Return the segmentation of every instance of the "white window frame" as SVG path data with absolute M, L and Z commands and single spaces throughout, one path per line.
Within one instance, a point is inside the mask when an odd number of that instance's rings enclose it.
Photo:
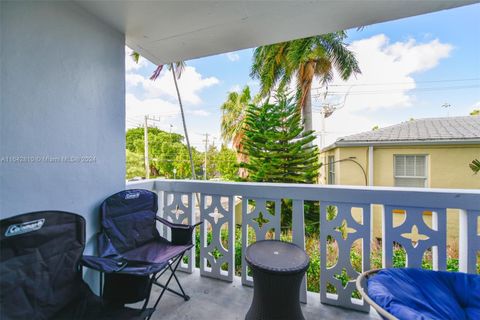
M 428 154 L 394 154 L 393 159 L 394 161 L 393 166 L 394 186 L 397 186 L 397 178 L 402 179 L 424 179 L 424 188 L 428 187 L 429 179 L 428 180 L 429 164 L 428 166 L 429 159 Z M 424 174 L 423 176 L 417 175 L 410 176 L 406 175 L 397 175 L 396 172 L 396 167 L 397 157 L 404 157 L 404 162 L 406 165 L 406 158 L 409 157 L 415 157 L 414 160 L 415 162 L 414 167 L 414 171 L 416 171 L 416 161 L 417 157 L 423 157 L 425 160 L 425 165 Z

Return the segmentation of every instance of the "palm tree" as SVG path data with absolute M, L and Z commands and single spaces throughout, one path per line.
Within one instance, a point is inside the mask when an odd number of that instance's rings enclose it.
M 181 75 L 185 68 L 186 64 L 182 61 L 174 63 L 168 64 L 168 68 L 172 73 L 176 91 L 181 113 L 182 121 L 183 126 L 190 160 L 191 174 L 192 180 L 196 180 L 194 164 L 191 147 L 188 134 L 185 117 L 183 106 L 179 89 L 177 79 L 180 79 Z M 158 65 L 149 80 L 155 81 L 160 75 L 165 65 Z M 131 56 L 137 64 L 141 55 L 135 51 L 131 53 Z
M 260 80 L 260 96 L 269 97 L 275 88 L 284 89 L 295 77 L 296 83 L 296 91 L 297 105 L 301 108 L 304 121 L 304 131 L 309 131 L 313 129 L 312 120 L 311 88 L 314 77 L 318 77 L 323 85 L 327 85 L 333 78 L 335 69 L 344 81 L 353 75 L 361 72 L 354 54 L 348 49 L 343 41 L 347 36 L 343 30 L 338 32 L 331 33 L 264 46 L 258 47 L 254 53 L 250 76 Z
M 470 169 L 475 173 L 473 174 L 476 174 L 480 172 L 480 160 L 476 159 L 474 159 L 469 165 Z
M 240 92 L 233 91 L 228 93 L 227 99 L 221 106 L 222 115 L 221 122 L 221 134 L 222 138 L 225 143 L 231 143 L 233 148 L 236 150 L 237 158 L 238 162 L 246 162 L 246 156 L 243 152 L 243 140 L 245 132 L 245 119 L 247 106 L 256 100 L 252 100 L 249 86 L 245 86 Z M 240 168 L 239 173 L 240 177 L 245 178 L 247 174 L 245 169 Z

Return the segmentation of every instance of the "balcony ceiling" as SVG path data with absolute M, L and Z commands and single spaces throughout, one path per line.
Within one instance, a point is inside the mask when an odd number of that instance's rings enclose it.
M 206 1 L 94 1 L 76 0 L 78 4 L 107 23 L 125 34 L 127 46 L 138 51 L 146 58 L 157 64 L 190 59 L 290 40 L 354 27 L 365 26 L 377 23 L 456 7 L 477 2 L 476 0 L 439 0 L 435 1 L 387 0 L 368 1 L 364 0 L 350 1 L 327 0 L 319 1 Z

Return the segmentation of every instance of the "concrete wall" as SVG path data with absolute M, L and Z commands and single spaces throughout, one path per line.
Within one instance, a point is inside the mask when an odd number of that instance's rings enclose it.
M 91 250 L 94 240 L 92 236 L 98 226 L 98 206 L 106 196 L 125 188 L 125 124 L 124 36 L 101 22 L 96 18 L 71 2 L 1 2 L 0 7 L 1 47 L 0 51 L 1 73 L 0 82 L 0 212 L 1 218 L 32 211 L 51 209 L 71 211 L 87 217 L 87 252 Z

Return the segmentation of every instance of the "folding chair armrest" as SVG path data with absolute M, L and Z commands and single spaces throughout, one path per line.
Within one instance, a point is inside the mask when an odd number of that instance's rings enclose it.
M 173 223 L 163 218 L 156 216 L 156 220 L 160 222 L 168 227 L 172 229 L 193 229 L 199 225 L 203 223 L 203 221 L 201 221 L 193 225 L 190 225 Z
M 203 223 L 202 221 L 192 225 L 179 224 L 173 223 L 163 218 L 157 216 L 156 219 L 157 220 L 171 229 L 172 237 L 172 244 L 181 245 L 187 245 L 192 244 L 192 238 L 193 230 L 199 225 Z
M 180 224 L 173 223 L 169 221 L 166 219 L 156 216 L 156 220 L 160 222 L 168 227 L 172 229 L 190 229 L 191 227 L 190 225 Z
M 80 261 L 81 265 L 101 272 L 110 273 L 118 272 L 122 270 L 127 266 L 127 262 L 110 258 L 106 258 L 86 255 L 83 255 Z

